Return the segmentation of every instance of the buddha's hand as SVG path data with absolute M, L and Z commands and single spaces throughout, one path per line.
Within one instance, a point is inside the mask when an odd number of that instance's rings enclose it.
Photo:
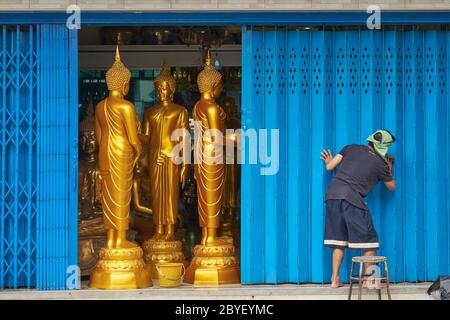
M 133 168 L 136 168 L 137 164 L 139 160 L 139 156 L 137 157 L 135 157 L 135 159 L 133 163 Z

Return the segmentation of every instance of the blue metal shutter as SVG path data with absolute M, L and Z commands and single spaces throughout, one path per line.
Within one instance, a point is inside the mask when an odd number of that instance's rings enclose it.
M 54 290 L 67 289 L 68 266 L 77 265 L 77 150 L 78 146 L 77 135 L 78 116 L 77 111 L 77 31 L 69 31 L 65 25 L 44 25 L 40 25 L 39 78 L 38 101 L 37 142 L 38 192 L 37 199 L 38 212 L 37 219 L 37 288 L 43 290 Z
M 243 164 L 242 169 L 242 195 L 241 258 L 243 283 L 328 282 L 331 274 L 331 250 L 323 247 L 323 234 L 325 213 L 323 200 L 326 188 L 332 177 L 325 169 L 319 158 L 321 149 L 331 149 L 335 153 L 348 143 L 366 144 L 365 138 L 377 128 L 388 128 L 398 139 L 390 151 L 396 158 L 395 175 L 397 182 L 397 192 L 391 193 L 379 184 L 367 200 L 381 244 L 378 254 L 387 255 L 392 281 L 413 281 L 434 280 L 438 274 L 450 273 L 449 247 L 450 225 L 449 189 L 450 174 L 449 157 L 450 97 L 447 84 L 450 79 L 449 31 L 406 31 L 330 30 L 324 31 L 290 30 L 268 31 L 243 28 L 243 95 L 242 120 L 244 129 L 275 128 L 280 129 L 280 170 L 276 176 L 260 176 L 261 165 Z M 342 279 L 348 280 L 351 257 L 361 252 L 347 251 L 341 274 Z
M 37 178 L 36 163 L 36 108 L 37 98 L 36 94 L 37 78 L 37 40 L 39 35 L 35 26 L 10 26 L 2 25 L 0 29 L 0 128 L 1 132 L 0 141 L 1 174 L 0 209 L 0 289 L 6 287 L 34 287 L 36 282 L 36 185 Z
M 77 34 L 61 25 L 2 25 L 0 37 L 0 133 L 1 182 L 0 197 L 0 288 L 36 287 L 40 289 L 66 289 L 67 266 L 77 264 L 77 89 Z

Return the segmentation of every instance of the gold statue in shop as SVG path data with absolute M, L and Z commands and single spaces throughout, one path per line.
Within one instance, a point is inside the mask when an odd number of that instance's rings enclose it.
M 224 180 L 223 201 L 222 206 L 223 210 L 222 214 L 221 233 L 221 237 L 227 239 L 232 243 L 235 240 L 233 235 L 234 227 L 233 223 L 236 209 L 239 208 L 240 167 L 237 160 L 238 149 L 236 143 L 233 147 L 234 149 L 232 156 L 230 157 L 232 161 L 226 161 L 225 167 Z M 236 134 L 233 131 L 241 128 L 241 123 L 236 114 L 236 105 L 234 97 L 225 97 L 223 102 L 224 110 L 226 114 L 225 127 L 228 130 L 233 130 L 229 137 L 231 141 L 235 141 Z
M 175 225 L 179 215 L 180 185 L 184 186 L 187 175 L 187 167 L 186 154 L 181 150 L 181 155 L 176 152 L 176 145 L 183 145 L 189 137 L 189 126 L 187 109 L 173 102 L 176 85 L 175 81 L 171 74 L 167 64 L 164 60 L 161 72 L 154 80 L 154 84 L 159 104 L 148 109 L 144 115 L 143 132 L 147 139 L 149 145 L 148 154 L 148 167 L 150 179 L 151 204 L 155 229 L 155 235 L 143 244 L 145 259 L 150 268 L 153 277 L 157 278 L 156 264 L 163 262 L 183 262 L 182 243 L 175 240 Z M 175 134 L 177 139 L 172 139 Z
M 94 288 L 113 289 L 143 288 L 151 285 L 150 275 L 145 266 L 142 249 L 126 239 L 130 215 L 130 206 L 132 194 L 133 178 L 133 171 L 141 153 L 142 148 L 138 135 L 139 122 L 137 118 L 134 105 L 123 98 L 128 94 L 131 77 L 131 73 L 121 61 L 118 47 L 117 46 L 114 65 L 106 72 L 106 80 L 109 92 L 109 96 L 98 103 L 96 107 L 95 117 L 96 121 L 96 135 L 99 146 L 99 166 L 102 185 L 102 207 L 105 227 L 107 231 L 107 241 L 106 248 L 100 249 L 99 260 L 91 275 L 90 287 Z
M 102 209 L 101 204 L 101 185 L 98 167 L 98 144 L 95 135 L 95 118 L 92 100 L 89 100 L 86 110 L 86 115 L 83 120 L 79 123 L 79 131 L 80 133 L 79 142 L 82 153 L 79 163 L 79 215 L 81 220 L 96 216 L 101 216 Z
M 153 216 L 156 232 L 153 239 L 158 240 L 170 241 L 174 240 L 175 226 L 178 213 L 180 184 L 184 185 L 187 174 L 187 164 L 182 154 L 182 159 L 181 164 L 176 163 L 175 157 L 180 156 L 174 153 L 174 147 L 183 142 L 189 131 L 188 114 L 186 108 L 177 104 L 173 103 L 173 99 L 175 91 L 175 81 L 171 75 L 167 63 L 164 62 L 159 76 L 155 78 L 154 82 L 157 98 L 161 102 L 157 105 L 148 109 L 144 116 L 143 129 L 143 134 L 147 136 L 149 142 L 148 163 L 149 173 L 151 184 L 151 193 Z M 172 135 L 178 129 L 184 130 L 184 135 L 180 135 L 178 139 L 172 141 Z
M 201 244 L 194 247 L 194 257 L 186 273 L 185 281 L 197 285 L 213 285 L 239 283 L 239 269 L 234 255 L 235 249 L 232 244 L 219 238 L 217 232 L 220 225 L 224 180 L 224 166 L 223 147 L 226 140 L 222 138 L 225 133 L 225 113 L 215 100 L 220 94 L 222 90 L 222 76 L 211 64 L 211 57 L 208 49 L 204 68 L 198 75 L 197 82 L 201 97 L 194 107 L 193 114 L 195 124 L 194 161 L 195 177 L 197 186 L 199 222 L 202 229 L 202 235 Z
M 78 221 L 78 258 L 81 275 L 89 275 L 97 262 L 100 249 L 105 245 L 106 237 L 106 231 L 103 225 L 101 201 L 101 183 L 98 162 L 98 145 L 95 135 L 95 121 L 93 101 L 89 98 L 85 116 L 79 124 L 79 144 L 81 149 L 78 170 L 78 181 L 79 186 L 78 199 L 78 208 L 79 212 Z

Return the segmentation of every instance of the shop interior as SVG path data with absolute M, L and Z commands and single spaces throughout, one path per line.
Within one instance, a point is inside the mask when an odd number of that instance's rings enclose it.
M 109 95 L 104 74 L 113 65 L 117 43 L 120 49 L 121 60 L 132 73 L 129 92 L 125 99 L 134 104 L 138 118 L 142 123 L 145 111 L 158 104 L 153 81 L 160 74 L 163 62 L 165 60 L 176 83 L 174 102 L 187 108 L 191 133 L 193 129 L 192 111 L 200 96 L 197 84 L 197 75 L 202 69 L 206 54 L 209 49 L 214 67 L 222 74 L 223 91 L 217 102 L 227 113 L 227 119 L 232 119 L 240 125 L 241 111 L 241 27 L 164 26 L 156 27 L 116 27 L 83 27 L 79 33 L 79 223 L 79 265 L 81 270 L 82 280 L 87 280 L 96 264 L 100 248 L 105 247 L 106 231 L 103 225 L 101 197 L 101 189 L 98 166 L 98 146 L 95 139 L 95 105 Z M 181 242 L 185 266 L 189 264 L 194 255 L 193 248 L 202 240 L 197 209 L 197 194 L 193 165 L 189 165 L 188 177 L 184 189 L 180 190 L 179 213 L 175 229 L 175 239 Z M 145 159 L 140 162 L 139 170 L 134 173 L 133 194 L 130 223 L 127 238 L 142 246 L 155 232 L 153 220 L 149 210 L 151 206 L 150 187 L 151 183 Z M 239 260 L 240 236 L 240 211 L 239 207 L 240 195 L 239 165 L 233 168 L 225 168 L 225 186 L 233 183 L 237 187 L 225 187 L 223 207 L 219 232 L 221 237 L 233 243 L 236 249 L 236 256 Z

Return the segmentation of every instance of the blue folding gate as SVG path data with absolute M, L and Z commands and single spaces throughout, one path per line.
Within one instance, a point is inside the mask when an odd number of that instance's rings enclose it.
M 440 274 L 450 274 L 449 246 L 450 214 L 450 165 L 449 129 L 450 35 L 449 31 L 359 30 L 269 30 L 243 28 L 243 96 L 242 117 L 244 129 L 279 128 L 279 171 L 277 175 L 260 175 L 261 165 L 244 164 L 242 168 L 242 224 L 241 228 L 242 250 L 242 283 L 329 282 L 331 274 L 331 250 L 323 247 L 324 213 L 324 193 L 332 175 L 325 170 L 320 158 L 320 151 L 325 148 L 337 153 L 345 144 L 356 143 L 366 144 L 366 137 L 376 129 L 385 128 L 393 132 L 398 139 L 390 151 L 396 158 L 395 171 L 397 190 L 392 194 L 380 184 L 367 199 L 381 243 L 379 254 L 387 255 L 392 281 L 414 281 L 433 280 Z M 349 252 L 343 264 L 341 279 L 348 280 L 350 258 L 356 252 Z
M 243 129 L 279 129 L 279 172 L 275 175 L 261 175 L 261 165 L 242 165 L 242 195 L 241 258 L 243 283 L 327 282 L 330 275 L 330 250 L 323 248 L 324 193 L 332 175 L 324 170 L 318 156 L 324 147 L 336 152 L 348 143 L 365 143 L 365 139 L 372 131 L 381 127 L 391 130 L 398 139 L 391 151 L 396 158 L 395 174 L 399 188 L 392 194 L 378 186 L 368 200 L 382 247 L 380 253 L 387 256 L 393 281 L 412 281 L 433 280 L 437 275 L 450 273 L 449 247 L 450 165 L 449 128 L 450 36 L 448 31 L 427 31 L 255 30 L 243 28 Z M 36 25 L 0 25 L 0 287 L 35 287 L 39 289 L 68 289 L 68 272 L 77 260 L 77 32 L 66 29 L 63 24 L 40 24 Z M 347 280 L 350 260 L 348 255 L 343 266 L 341 278 Z
M 77 32 L 68 30 L 64 25 L 0 25 L 0 168 L 1 172 L 0 201 L 0 288 L 35 287 L 39 289 L 63 289 L 67 287 L 67 271 L 69 266 L 77 264 L 77 118 Z

